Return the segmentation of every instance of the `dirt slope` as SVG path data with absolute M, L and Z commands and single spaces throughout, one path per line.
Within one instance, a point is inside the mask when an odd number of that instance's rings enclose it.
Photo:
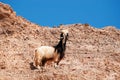
M 62 26 L 56 28 L 42 27 L 28 21 L 22 17 L 18 16 L 16 16 L 16 14 L 12 9 L 11 7 L 5 4 L 1 3 L 0 4 L 0 80 L 120 80 L 120 30 L 117 29 L 113 27 L 109 26 L 102 29 L 97 29 L 92 27 L 87 24 L 82 24 L 64 25 L 60 25 Z M 58 43 L 60 31 L 62 29 L 68 29 L 69 31 L 69 40 L 67 43 L 67 47 L 66 54 L 64 58 L 60 63 L 60 68 L 56 69 L 54 69 L 53 64 L 46 64 L 46 70 L 45 72 L 41 72 L 38 70 L 33 70 L 32 66 L 34 51 L 35 48 L 42 45 L 48 45 L 52 46 Z

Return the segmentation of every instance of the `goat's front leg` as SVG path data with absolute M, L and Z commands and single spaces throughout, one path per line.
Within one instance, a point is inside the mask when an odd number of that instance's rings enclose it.
M 60 62 L 54 62 L 54 67 L 55 69 L 58 68 L 58 63 Z
M 55 69 L 59 67 L 58 65 L 60 61 L 60 59 L 58 55 L 54 61 L 54 67 Z

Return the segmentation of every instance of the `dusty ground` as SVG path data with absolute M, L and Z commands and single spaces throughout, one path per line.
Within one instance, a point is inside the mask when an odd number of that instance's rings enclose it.
M 94 28 L 87 24 L 82 24 L 64 25 L 59 26 L 61 27 L 52 28 L 44 27 L 34 24 L 19 16 L 16 16 L 16 14 L 8 5 L 1 3 L 0 4 L 0 80 L 120 80 L 120 30 L 117 29 L 113 27 L 109 26 L 102 29 L 98 29 Z M 37 47 L 43 45 L 48 45 L 52 46 L 57 44 L 59 40 L 59 36 L 61 28 L 62 29 L 68 29 L 69 31 L 69 40 L 67 43 L 67 48 L 64 59 L 61 61 L 58 69 L 54 69 L 53 65 L 52 63 L 46 64 L 46 68 L 44 72 L 40 72 L 39 70 L 33 68 L 32 61 L 33 63 L 34 49 Z

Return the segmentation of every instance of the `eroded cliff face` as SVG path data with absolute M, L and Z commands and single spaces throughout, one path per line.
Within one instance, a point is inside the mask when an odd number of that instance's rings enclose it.
M 81 24 L 63 25 L 59 27 L 55 28 L 43 27 L 30 22 L 22 17 L 21 16 L 17 16 L 16 14 L 10 6 L 3 3 L 0 3 L 0 80 L 50 80 L 48 79 L 55 80 L 106 80 L 120 80 L 120 30 L 117 29 L 111 26 L 106 27 L 102 29 L 97 29 L 87 24 Z M 65 55 L 64 59 L 60 62 L 60 68 L 56 69 L 54 69 L 53 65 L 48 63 L 47 65 L 46 63 L 46 70 L 45 72 L 41 72 L 38 70 L 33 70 L 31 65 L 33 61 L 34 51 L 35 48 L 42 45 L 46 45 L 53 46 L 57 44 L 59 40 L 60 30 L 63 29 L 68 29 L 69 31 L 69 39 L 67 43 L 67 46 Z

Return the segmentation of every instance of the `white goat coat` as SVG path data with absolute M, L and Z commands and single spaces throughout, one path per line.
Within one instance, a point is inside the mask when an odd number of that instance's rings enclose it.
M 54 48 L 50 46 L 42 46 L 36 49 L 37 51 L 37 57 L 38 55 L 40 59 L 40 57 L 43 58 L 47 58 L 45 59 L 53 58 L 54 54 L 55 48 Z

